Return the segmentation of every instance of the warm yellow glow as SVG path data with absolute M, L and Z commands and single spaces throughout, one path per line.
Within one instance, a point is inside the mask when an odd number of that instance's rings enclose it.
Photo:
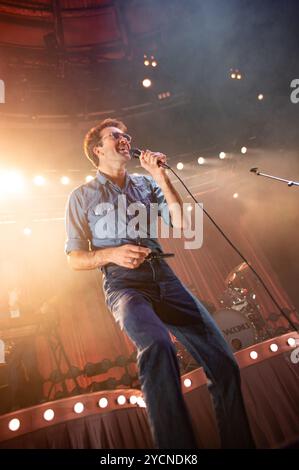
M 70 178 L 66 176 L 62 176 L 60 180 L 63 185 L 68 185 L 70 182 Z
M 46 182 L 45 178 L 41 175 L 36 175 L 33 180 L 34 184 L 38 186 L 43 186 L 45 183 Z
M 31 228 L 27 227 L 26 226 L 23 230 L 23 234 L 26 236 L 30 236 L 32 233 L 32 232 Z
M 201 165 L 205 163 L 205 159 L 203 157 L 199 157 L 198 160 L 198 164 Z
M 86 175 L 85 181 L 88 182 L 92 181 L 94 178 L 93 176 L 89 175 L 87 177 Z
M 222 159 L 226 158 L 226 153 L 222 151 L 222 152 L 219 153 L 219 158 Z
M 25 182 L 24 178 L 22 174 L 16 171 L 0 171 L 0 196 L 4 195 L 15 194 L 22 192 L 25 186 Z
M 180 170 L 182 170 L 184 168 L 184 164 L 181 162 L 180 161 L 177 165 L 177 169 Z

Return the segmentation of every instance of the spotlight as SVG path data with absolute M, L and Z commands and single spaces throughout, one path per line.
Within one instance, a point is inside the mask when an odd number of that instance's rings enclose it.
M 164 92 L 162 92 L 158 94 L 158 99 L 161 100 L 169 98 L 171 95 L 172 94 L 168 91 Z
M 98 404 L 100 408 L 106 408 L 108 405 L 108 399 L 104 397 L 100 399 L 99 398 Z
M 193 208 L 190 204 L 187 208 L 187 211 L 190 212 L 194 209 Z
M 17 431 L 20 427 L 20 420 L 16 418 L 15 418 L 11 420 L 10 419 L 8 426 L 11 431 Z
M 150 63 L 148 59 L 145 59 L 144 61 L 144 65 L 147 66 L 149 66 Z
M 119 395 L 117 398 L 117 403 L 120 405 L 124 405 L 126 402 L 126 397 L 123 395 Z
M 257 96 L 258 100 L 260 100 L 260 101 L 264 99 L 264 95 L 262 94 L 258 94 L 258 98 Z
M 270 345 L 270 350 L 273 352 L 277 352 L 278 348 L 278 345 L 274 343 Z
M 11 194 L 18 193 L 22 191 L 24 187 L 24 179 L 22 175 L 18 172 L 14 171 L 3 171 L 5 172 L 0 172 L 0 194 L 2 193 L 3 194 L 7 193 Z
M 54 411 L 52 409 L 48 409 L 44 412 L 43 416 L 46 421 L 50 421 L 53 420 L 53 419 L 55 415 Z
M 82 402 L 78 402 L 74 405 L 74 409 L 73 407 L 75 413 L 79 414 L 83 412 L 84 410 L 84 406 Z
M 45 183 L 45 178 L 43 176 L 39 175 L 38 175 L 34 177 L 33 181 L 35 185 L 40 186 L 44 185 Z
M 251 359 L 256 360 L 258 356 L 258 353 L 255 351 L 251 351 L 250 354 Z
M 184 168 L 184 164 L 181 162 L 180 162 L 176 165 L 178 170 L 182 170 Z
M 247 152 L 247 147 L 243 146 L 241 149 L 241 153 L 244 154 L 248 153 Z
M 60 180 L 63 185 L 67 185 L 71 182 L 70 181 L 69 177 L 65 176 L 62 176 Z
M 296 340 L 294 338 L 290 337 L 287 341 L 288 345 L 291 347 L 297 346 L 296 345 Z
M 236 199 L 240 196 L 239 195 L 238 193 L 234 193 L 233 196 L 234 199 Z
M 191 387 L 192 383 L 191 379 L 188 378 L 184 380 L 184 386 L 187 388 Z
M 203 165 L 205 163 L 205 159 L 203 157 L 199 157 L 198 160 L 197 159 L 199 165 Z
M 152 67 L 157 67 L 157 65 L 158 65 L 156 60 L 152 60 L 152 64 L 151 62 Z
M 26 236 L 30 236 L 32 234 L 32 230 L 28 227 L 25 227 L 23 230 L 23 234 Z
M 219 158 L 222 159 L 226 158 L 226 153 L 222 151 L 222 152 L 219 153 Z
M 242 77 L 242 76 L 239 72 L 236 77 L 239 81 Z
M 231 73 L 231 78 L 234 79 L 236 78 L 236 74 L 235 73 Z
M 143 79 L 142 83 L 143 87 L 147 88 L 151 87 L 152 83 L 150 79 L 148 78 L 144 78 L 146 79 Z
M 146 406 L 145 402 L 143 398 L 144 397 L 139 396 L 137 399 L 137 405 L 142 408 L 145 408 Z
M 129 400 L 130 404 L 135 405 L 137 404 L 137 400 L 138 400 L 136 396 L 135 395 L 131 395 Z
M 87 183 L 93 180 L 95 178 L 93 176 L 89 175 L 85 177 L 85 180 Z

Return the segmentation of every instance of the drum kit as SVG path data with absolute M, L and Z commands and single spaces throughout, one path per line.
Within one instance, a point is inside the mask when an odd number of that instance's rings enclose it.
M 234 352 L 250 346 L 256 343 L 261 342 L 274 336 L 268 329 L 265 321 L 260 312 L 260 307 L 257 301 L 257 295 L 248 281 L 250 269 L 246 263 L 241 263 L 229 273 L 225 281 L 226 288 L 221 297 L 220 302 L 223 308 L 212 315 L 221 330 L 226 340 Z

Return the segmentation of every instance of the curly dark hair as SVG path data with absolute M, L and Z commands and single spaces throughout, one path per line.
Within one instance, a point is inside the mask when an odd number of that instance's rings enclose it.
M 104 128 L 111 127 L 116 127 L 125 132 L 127 131 L 127 128 L 123 122 L 119 120 L 111 118 L 107 118 L 99 123 L 99 124 L 88 131 L 84 139 L 84 143 L 83 143 L 85 155 L 92 163 L 97 169 L 99 165 L 99 159 L 97 155 L 93 151 L 94 147 L 101 143 L 101 132 Z

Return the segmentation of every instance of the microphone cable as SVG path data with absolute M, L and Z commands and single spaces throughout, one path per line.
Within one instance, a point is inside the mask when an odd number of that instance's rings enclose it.
M 246 264 L 249 268 L 254 274 L 260 282 L 274 304 L 283 316 L 296 332 L 299 332 L 299 330 L 292 320 L 287 315 L 279 304 L 262 278 L 251 264 L 238 248 L 229 238 L 222 229 L 208 212 L 200 204 L 181 178 L 167 163 L 158 162 L 158 166 L 160 166 L 166 169 L 171 171 L 180 182 L 186 190 L 195 203 L 201 208 L 204 213 L 216 228 L 221 234 L 227 242 Z M 131 149 L 130 154 L 135 158 L 139 158 L 141 151 L 138 149 Z

